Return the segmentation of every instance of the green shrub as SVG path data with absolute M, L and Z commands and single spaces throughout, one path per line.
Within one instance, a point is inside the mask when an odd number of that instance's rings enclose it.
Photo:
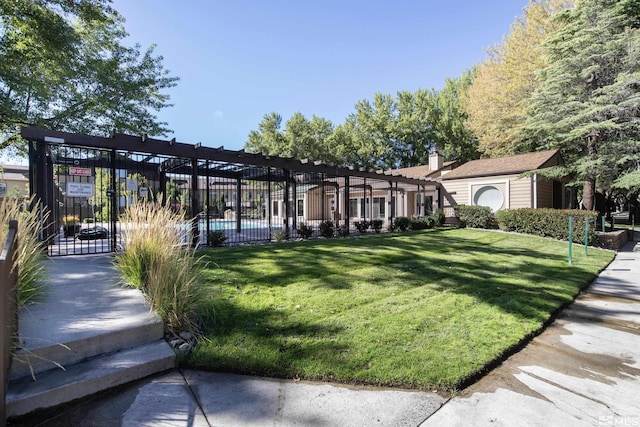
M 335 229 L 335 235 L 339 237 L 347 237 L 349 234 L 349 229 L 347 224 L 343 224 L 345 225 L 340 226 Z
M 366 231 L 370 228 L 371 224 L 369 221 L 363 220 L 365 221 L 358 221 L 354 222 L 354 224 L 357 230 L 361 233 L 366 233 Z
M 207 245 L 213 247 L 222 246 L 227 239 L 226 233 L 222 230 L 210 230 L 207 235 Z
M 188 227 L 183 227 L 186 222 L 183 213 L 177 213 L 156 203 L 137 203 L 126 208 L 121 218 L 123 226 L 124 251 L 116 255 L 116 268 L 123 276 L 125 284 L 140 289 L 166 324 L 167 329 L 176 331 L 187 330 L 197 333 L 201 318 L 210 314 L 205 311 L 210 305 L 207 300 L 212 296 L 206 287 L 201 274 L 203 266 L 202 258 L 197 257 L 194 250 L 183 245 L 190 240 Z
M 459 220 L 462 226 L 466 227 L 488 229 L 494 229 L 498 228 L 496 220 L 491 208 L 484 206 L 475 206 L 459 205 L 454 208 L 456 216 Z
M 410 225 L 410 219 L 407 217 L 401 216 L 399 216 L 394 218 L 391 227 L 391 231 L 399 231 L 403 232 L 408 230 Z
M 438 209 L 428 216 L 432 218 L 434 223 L 434 227 L 439 227 L 443 226 L 444 223 L 446 218 L 443 210 L 442 209 Z
M 380 233 L 381 230 L 383 226 L 383 220 L 379 219 L 375 219 L 371 221 L 371 227 L 375 232 L 376 233 Z
M 272 236 L 273 240 L 279 242 L 287 240 L 289 238 L 288 233 L 289 232 L 285 229 L 281 230 L 273 231 Z
M 435 222 L 434 218 L 429 216 L 427 217 L 411 217 L 409 227 L 411 230 L 420 230 L 429 229 L 434 227 Z
M 313 234 L 314 231 L 312 226 L 310 226 L 304 223 L 300 223 L 297 229 L 297 232 L 299 236 L 306 240 L 310 238 Z
M 324 221 L 320 223 L 319 227 L 320 235 L 327 238 L 333 237 L 334 233 L 334 224 L 333 222 L 329 220 L 330 221 Z
M 525 208 L 521 209 L 499 211 L 496 215 L 499 226 L 502 230 L 553 238 L 560 240 L 568 240 L 568 220 L 569 216 L 573 216 L 573 241 L 576 243 L 584 243 L 584 236 L 585 218 L 590 222 L 588 237 L 588 243 L 594 245 L 597 241 L 595 223 L 597 216 L 596 212 L 576 210 L 538 209 Z
M 18 266 L 18 289 L 19 295 L 18 299 L 19 305 L 23 306 L 36 302 L 44 293 L 43 285 L 44 277 L 44 260 L 46 252 L 45 242 L 40 241 L 38 237 L 42 225 L 46 224 L 48 220 L 48 212 L 42 212 L 42 218 L 40 218 L 40 205 L 36 203 L 31 210 L 25 208 L 32 205 L 33 199 L 26 200 L 8 197 L 0 205 L 0 242 L 4 245 L 8 230 L 9 220 L 18 220 L 18 252 L 17 257 L 14 261 L 14 266 Z

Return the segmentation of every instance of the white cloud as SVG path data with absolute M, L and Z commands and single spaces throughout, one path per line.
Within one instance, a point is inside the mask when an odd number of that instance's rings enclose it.
M 220 120 L 222 119 L 224 115 L 222 111 L 223 110 L 216 109 L 218 110 L 213 111 L 212 116 L 214 120 Z

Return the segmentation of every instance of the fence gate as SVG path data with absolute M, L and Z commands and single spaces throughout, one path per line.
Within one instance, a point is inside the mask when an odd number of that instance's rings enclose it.
M 48 255 L 53 256 L 113 252 L 118 244 L 117 213 L 114 208 L 118 199 L 117 180 L 117 171 L 112 150 L 50 144 L 30 144 L 30 162 L 32 185 L 41 200 L 41 208 L 47 207 L 50 215 L 45 221 L 42 238 L 48 242 Z

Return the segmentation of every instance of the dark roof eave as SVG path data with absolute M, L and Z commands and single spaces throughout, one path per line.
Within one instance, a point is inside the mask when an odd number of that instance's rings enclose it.
M 462 179 L 475 178 L 484 177 L 499 176 L 506 175 L 521 174 L 527 172 L 533 172 L 539 169 L 526 169 L 522 170 L 507 171 L 498 173 L 492 173 L 474 174 L 458 176 L 448 177 L 449 174 L 442 175 L 439 180 L 449 180 Z

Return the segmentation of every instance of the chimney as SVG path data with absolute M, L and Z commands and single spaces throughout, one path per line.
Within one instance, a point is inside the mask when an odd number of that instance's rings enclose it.
M 429 155 L 429 169 L 431 172 L 439 170 L 443 167 L 443 157 L 436 150 Z

